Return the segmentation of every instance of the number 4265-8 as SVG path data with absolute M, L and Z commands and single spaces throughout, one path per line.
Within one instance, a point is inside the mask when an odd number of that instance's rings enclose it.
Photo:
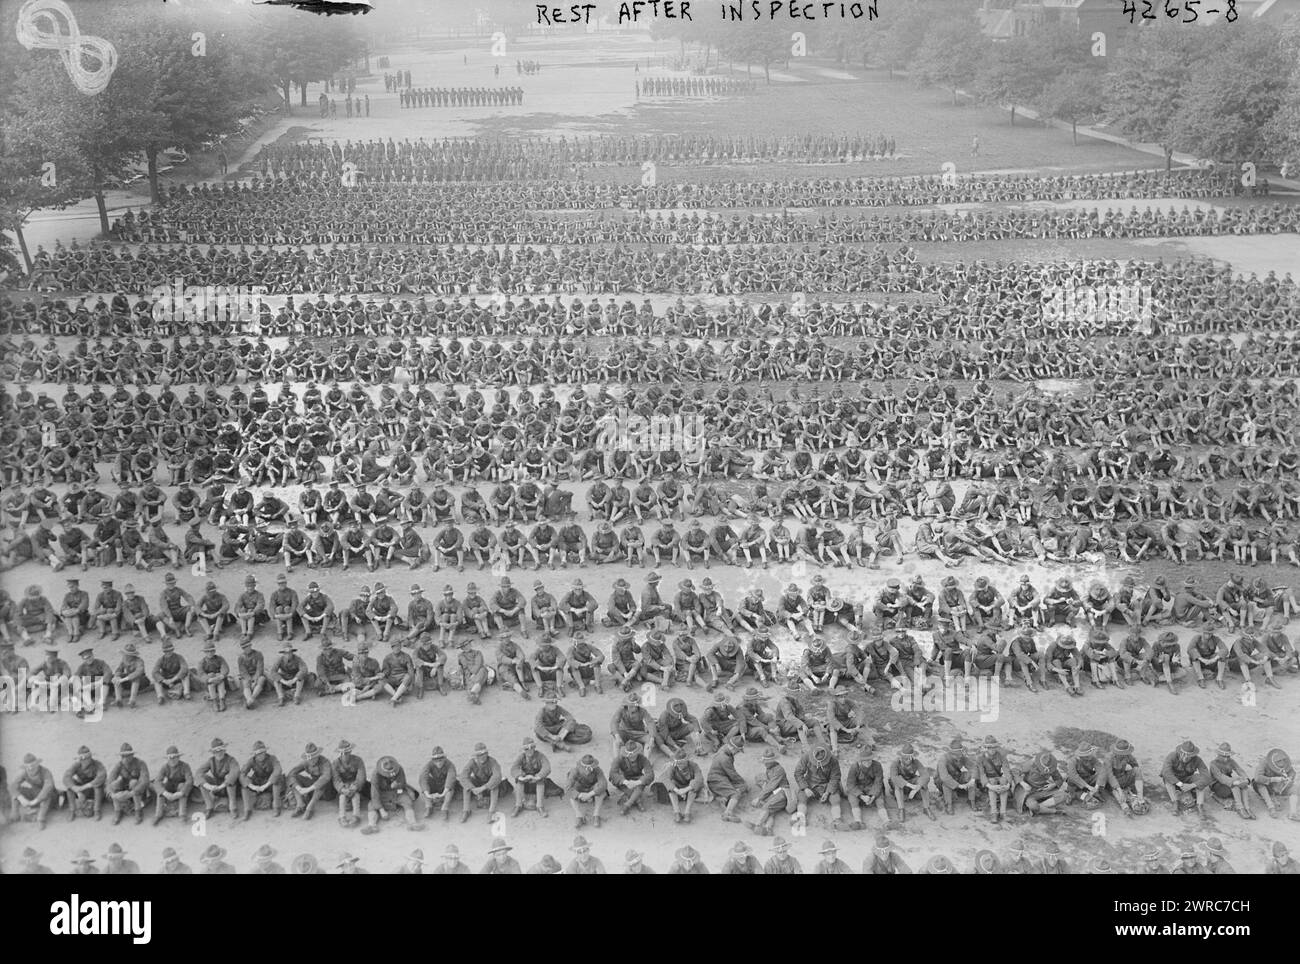
M 1180 22 L 1189 23 L 1196 21 L 1199 17 L 1198 9 L 1204 0 L 1186 0 L 1180 5 L 1174 0 L 1164 0 L 1163 9 L 1167 19 L 1177 19 L 1183 14 Z M 1141 19 L 1150 20 L 1158 19 L 1159 15 L 1152 0 L 1138 0 L 1142 7 L 1140 15 Z M 1129 16 L 1131 25 L 1139 16 L 1137 1 L 1133 0 L 1124 0 L 1123 13 Z M 1236 0 L 1227 0 L 1224 18 L 1227 22 L 1236 22 L 1238 15 L 1235 6 Z M 1201 11 L 1208 15 L 1220 13 L 1219 8 L 1211 8 Z

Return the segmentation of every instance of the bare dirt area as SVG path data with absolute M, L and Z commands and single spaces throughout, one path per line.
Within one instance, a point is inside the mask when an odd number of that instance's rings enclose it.
M 1208 755 L 1221 742 L 1230 742 L 1247 768 L 1272 746 L 1295 747 L 1300 736 L 1295 700 L 1300 681 L 1291 676 L 1280 690 L 1244 691 L 1236 679 L 1226 691 L 1186 685 L 1177 695 L 1140 685 L 1128 690 L 1092 690 L 1077 699 L 1059 689 L 1031 695 L 1021 684 L 984 693 L 980 706 L 947 710 L 882 695 L 860 698 L 879 755 L 887 765 L 903 742 L 912 741 L 926 764 L 934 765 L 954 734 L 975 742 L 994 734 L 1019 764 L 1043 748 L 1065 752 L 1075 740 L 1061 728 L 1109 733 L 1134 742 L 1155 806 L 1148 816 L 1126 820 L 1112 804 L 1095 814 L 1076 808 L 1059 817 L 1020 817 L 998 826 L 960 806 L 934 823 L 913 809 L 905 825 L 891 832 L 898 848 L 914 866 L 943 853 L 965 871 L 982 848 L 1001 853 L 1020 835 L 1035 853 L 1054 839 L 1076 863 L 1101 854 L 1123 869 L 1137 869 L 1141 844 L 1158 843 L 1173 862 L 1180 847 L 1213 834 L 1225 841 L 1232 861 L 1243 871 L 1262 867 L 1273 839 L 1300 846 L 1300 826 L 1266 816 L 1252 823 L 1210 804 L 1211 819 L 1170 815 L 1156 786 L 1163 756 L 1190 738 Z M 271 700 L 248 712 L 235 700 L 223 715 L 201 700 L 158 706 L 147 693 L 136 710 L 108 708 L 99 722 L 79 721 L 67 714 L 18 713 L 0 721 L 0 754 L 12 776 L 23 753 L 34 752 L 59 776 L 83 741 L 111 766 L 121 742 L 129 742 L 155 768 L 166 745 L 176 744 L 196 767 L 214 736 L 227 741 L 236 757 L 247 759 L 255 740 L 265 741 L 287 770 L 309 741 L 330 751 L 346 737 L 371 767 L 380 755 L 394 755 L 413 780 L 437 744 L 461 767 L 481 739 L 507 770 L 540 705 L 493 688 L 476 707 L 459 690 L 390 708 L 386 701 L 348 705 L 339 698 L 307 697 L 302 705 L 277 708 Z M 568 805 L 556 800 L 547 819 L 529 811 L 514 820 L 504 814 L 493 825 L 481 810 L 468 823 L 432 821 L 420 831 L 403 832 L 393 823 L 368 839 L 338 826 L 329 804 L 309 823 L 259 812 L 248 823 L 234 824 L 226 813 L 187 827 L 172 817 L 156 828 L 127 820 L 110 834 L 145 864 L 154 862 L 164 846 L 173 846 L 192 859 L 211 842 L 228 849 L 237 868 L 250 869 L 255 848 L 269 841 L 287 858 L 304 851 L 323 859 L 349 849 L 373 870 L 396 869 L 413 846 L 430 855 L 453 842 L 474 861 L 484 859 L 495 834 L 504 834 L 526 867 L 549 852 L 565 863 L 574 829 Z M 628 848 L 641 849 L 663 871 L 677 845 L 692 843 L 710 865 L 719 866 L 736 839 L 746 839 L 762 854 L 766 844 L 743 828 L 721 823 L 717 809 L 703 807 L 693 825 L 674 825 L 669 807 L 651 804 L 650 813 L 611 817 L 601 829 L 581 828 L 611 870 Z M 449 584 L 461 599 L 468 581 L 490 590 L 497 580 L 492 572 L 436 573 L 422 569 L 331 572 L 324 586 L 339 606 L 379 579 L 404 603 L 413 582 L 430 594 Z M 808 826 L 777 823 L 799 860 L 811 868 L 826 837 L 836 840 L 845 859 L 861 863 L 879 826 L 871 814 L 865 831 L 832 830 L 827 807 L 813 808 Z M 104 846 L 109 826 L 58 815 L 43 834 L 30 824 L 6 829 L 5 857 L 30 844 L 51 854 Z M 810 573 L 798 564 L 763 570 L 664 570 L 665 585 L 709 575 L 732 603 L 754 585 L 771 600 L 790 580 L 807 586 Z M 872 596 L 885 577 L 921 575 L 934 587 L 948 571 L 913 557 L 882 570 L 826 571 L 827 583 L 848 600 Z M 568 695 L 563 704 L 597 733 L 589 748 L 607 767 L 612 758 L 608 725 L 624 694 L 611 685 L 603 695 Z M 577 575 L 603 604 L 619 576 L 640 588 L 644 573 L 620 567 L 535 573 L 557 594 Z M 101 575 L 132 584 L 153 602 L 162 588 L 162 574 L 111 569 L 82 576 L 87 589 Z M 1039 586 L 1066 570 L 1082 584 L 1099 577 L 1116 586 L 1123 572 L 1098 568 L 1024 567 Z M 236 565 L 213 575 L 225 591 L 235 594 L 248 572 L 270 587 L 276 567 Z M 761 773 L 761 744 L 749 744 L 738 768 L 751 781 Z M 59 575 L 24 573 L 57 599 L 65 589 Z M 679 693 L 697 715 L 707 706 L 708 696 L 699 687 Z M 802 645 L 783 632 L 775 637 L 784 657 L 797 659 Z M 558 777 L 575 765 L 577 753 L 550 754 Z M 197 637 L 177 646 L 192 666 L 201 655 Z M 115 664 L 121 646 L 105 639 L 95 653 Z M 179 573 L 182 586 L 197 595 L 204 581 L 184 569 Z M 276 649 L 272 632 L 263 629 L 256 644 L 269 658 Z M 1021 572 L 1019 567 L 990 574 L 1007 589 Z M 219 649 L 232 662 L 238 653 L 232 628 Z M 299 591 L 319 573 L 299 569 L 290 580 Z M 517 586 L 528 586 L 535 574 L 516 570 L 509 575 Z M 1293 571 L 1262 572 L 1269 578 L 1295 582 Z M 669 695 L 646 692 L 654 713 Z M 318 649 L 313 641 L 299 650 L 313 664 Z M 143 649 L 149 664 L 159 655 L 156 641 Z M 858 754 L 849 748 L 839 755 L 845 769 Z M 833 649 L 843 647 L 843 632 L 830 633 Z M 816 716 L 827 698 L 809 697 Z M 1138 573 L 1144 581 L 1158 573 L 1156 567 Z M 964 584 L 975 573 L 957 571 Z

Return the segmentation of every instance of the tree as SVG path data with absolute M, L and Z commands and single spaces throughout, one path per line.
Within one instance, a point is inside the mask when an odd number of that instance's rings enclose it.
M 1219 43 L 1212 29 L 1184 30 L 1178 25 L 1154 21 L 1141 28 L 1114 58 L 1115 63 L 1109 76 L 1107 117 L 1121 133 L 1138 141 L 1159 144 L 1164 151 L 1167 171 L 1171 167 L 1173 152 L 1183 146 L 1187 138 L 1183 126 L 1186 116 L 1180 109 L 1194 66 L 1198 68 L 1212 55 L 1212 45 Z
M 1300 49 L 1291 51 L 1292 62 L 1296 65 L 1291 74 L 1287 88 L 1283 93 L 1277 110 L 1265 125 L 1264 134 L 1267 145 L 1265 159 L 1279 165 L 1287 164 L 1288 174 L 1300 168 Z
M 202 56 L 195 55 L 194 22 L 183 16 L 136 23 L 119 43 L 119 66 L 113 80 L 113 85 L 132 85 L 144 102 L 152 105 L 153 124 L 139 148 L 145 157 L 153 202 L 159 201 L 158 158 L 161 151 L 171 147 L 192 149 L 214 135 L 231 129 L 262 84 L 252 65 L 243 61 L 243 47 L 233 43 L 205 43 Z
M 757 64 L 763 66 L 766 82 L 770 85 L 770 67 L 773 62 L 789 60 L 791 46 L 790 31 L 774 20 L 737 24 L 719 44 L 720 52 L 735 60 L 749 64 Z
M 997 106 L 1009 105 L 1011 124 L 1014 127 L 1017 105 L 1030 103 L 1040 93 L 1048 81 L 1050 74 L 1044 71 L 1035 46 L 1028 38 L 1020 37 L 995 45 L 989 55 L 978 69 L 974 81 L 975 95 L 981 102 Z
M 866 33 L 863 44 L 863 55 L 874 64 L 887 68 L 892 78 L 893 71 L 907 68 L 912 62 L 926 35 L 927 29 L 934 18 L 934 13 L 925 9 L 918 4 L 912 4 L 900 10 L 890 9 L 888 17 L 876 22 Z
M 974 17 L 968 14 L 962 14 L 951 19 L 944 20 L 932 25 L 916 52 L 909 68 L 916 79 L 922 84 L 941 86 L 953 91 L 953 103 L 957 104 L 957 91 L 972 82 L 983 59 L 988 55 L 990 43 L 984 38 Z
M 1106 107 L 1108 91 L 1105 75 L 1098 69 L 1083 67 L 1060 74 L 1043 89 L 1034 101 L 1035 108 L 1044 116 L 1071 123 L 1073 144 L 1077 145 L 1077 127 L 1080 121 L 1087 122 L 1101 115 Z
M 1198 64 L 1185 86 L 1178 121 L 1184 148 L 1201 157 L 1238 161 L 1265 158 L 1270 152 L 1269 122 L 1283 106 L 1290 79 L 1287 68 L 1294 70 L 1295 56 L 1283 48 L 1278 34 L 1271 28 L 1251 21 L 1241 24 L 1216 24 L 1207 29 L 1219 34 L 1220 41 L 1209 58 Z
M 10 249 L 9 231 L 17 241 L 24 271 L 31 272 L 32 263 L 24 232 L 25 223 L 34 211 L 45 208 L 61 209 L 75 202 L 79 196 L 69 178 L 59 179 L 57 165 L 51 173 L 54 179 L 50 184 L 44 168 L 45 162 L 32 155 L 20 156 L 8 153 L 6 145 L 0 145 L 0 272 L 14 271 L 21 266 Z
M 365 41 L 353 22 L 302 17 L 282 9 L 267 8 L 257 11 L 258 17 L 254 22 L 260 26 L 260 35 L 254 44 L 258 54 L 255 59 L 275 81 L 284 98 L 286 111 L 292 111 L 291 90 L 295 85 L 300 91 L 300 106 L 307 106 L 306 88 L 311 82 L 325 81 L 362 55 Z
M 84 95 L 75 87 L 59 59 L 39 58 L 19 78 L 10 101 L 5 127 L 7 140 L 19 156 L 36 157 L 55 164 L 58 180 L 79 187 L 82 196 L 91 195 L 96 199 L 102 233 L 110 231 L 104 192 L 108 181 L 124 174 L 146 144 L 165 123 L 165 115 L 151 107 L 139 76 L 128 71 L 115 75 L 106 90 L 92 97 Z

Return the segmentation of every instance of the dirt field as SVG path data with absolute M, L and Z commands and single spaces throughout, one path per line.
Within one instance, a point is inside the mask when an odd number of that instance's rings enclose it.
M 580 39 L 520 47 L 517 56 L 544 61 L 540 76 L 516 78 L 512 49 L 499 82 L 526 87 L 525 107 L 494 112 L 401 110 L 377 78 L 358 88 L 371 95 L 372 117 L 319 123 L 301 108 L 284 125 L 309 125 L 313 138 L 437 137 L 495 131 L 522 134 L 666 131 L 758 134 L 860 128 L 896 137 L 901 158 L 864 167 L 872 173 L 936 172 L 947 159 L 968 170 L 970 137 L 978 131 L 983 143 L 978 167 L 1060 173 L 1157 167 L 1157 159 L 1096 141 L 1072 147 L 1067 133 L 1024 124 L 1011 129 L 1002 113 L 951 106 L 941 91 L 922 91 L 875 73 L 793 63 L 789 72 L 802 78 L 736 101 L 635 103 L 631 61 L 665 53 L 635 39 L 613 38 L 594 61 L 591 44 Z M 1193 739 L 1208 760 L 1219 742 L 1229 741 L 1248 770 L 1274 745 L 1300 755 L 1299 678 L 1291 675 L 1280 690 L 1199 689 L 1189 684 L 1176 696 L 1142 686 L 1069 697 L 1058 688 L 1032 696 L 1021 686 L 997 690 L 995 705 L 972 711 L 897 708 L 884 695 L 864 700 L 878 756 L 887 767 L 901 743 L 910 739 L 931 766 L 955 733 L 976 741 L 994 733 L 1018 762 L 1044 747 L 1062 753 L 1082 737 L 1105 744 L 1120 736 L 1134 742 L 1154 808 L 1146 817 L 1128 820 L 1115 808 L 995 825 L 964 810 L 931 823 L 916 810 L 889 835 L 914 869 L 941 853 L 966 872 L 982 848 L 1003 855 L 1020 836 L 1034 854 L 1055 840 L 1075 870 L 1101 854 L 1122 870 L 1136 869 L 1142 844 L 1156 843 L 1172 866 L 1181 848 L 1217 835 L 1238 871 L 1258 871 L 1275 839 L 1300 847 L 1300 824 L 1262 817 L 1251 823 L 1210 803 L 1210 819 L 1170 815 L 1157 784 L 1161 761 L 1181 740 Z M 540 705 L 494 689 L 474 708 L 459 691 L 390 709 L 386 703 L 352 706 L 310 695 L 301 706 L 242 708 L 236 700 L 224 715 L 202 701 L 159 707 L 146 695 L 137 710 L 109 709 L 98 723 L 31 711 L 0 717 L 0 759 L 13 781 L 24 753 L 36 752 L 59 780 L 83 741 L 110 767 L 122 742 L 129 741 L 154 770 L 171 742 L 197 768 L 214 736 L 228 741 L 235 756 L 246 760 L 255 740 L 265 740 L 287 771 L 310 740 L 331 755 L 340 738 L 352 740 L 368 766 L 391 753 L 414 781 L 435 743 L 460 767 L 481 739 L 507 771 Z M 174 845 L 192 866 L 205 846 L 218 843 L 241 872 L 250 869 L 255 848 L 269 841 L 283 863 L 309 852 L 331 869 L 339 852 L 349 850 L 371 871 L 395 870 L 414 846 L 432 860 L 453 842 L 476 870 L 495 836 L 504 835 L 526 869 L 548 853 L 567 864 L 575 830 L 567 804 L 554 800 L 547 820 L 532 812 L 493 823 L 480 811 L 467 823 L 434 821 L 415 833 L 387 823 L 377 836 L 338 827 L 330 803 L 309 823 L 261 812 L 237 827 L 227 814 L 187 827 L 172 818 L 159 827 L 54 819 L 42 834 L 30 825 L 6 828 L 0 836 L 0 855 L 8 872 L 24 847 L 34 846 L 57 871 L 83 846 L 98 856 L 115 839 L 147 870 L 158 866 L 162 848 Z M 690 842 L 714 870 L 737 839 L 746 839 L 765 860 L 770 843 L 704 807 L 691 826 L 674 825 L 669 807 L 650 805 L 649 812 L 621 818 L 611 806 L 604 827 L 581 829 L 609 870 L 617 872 L 629 847 L 643 851 L 650 866 L 664 872 L 675 848 Z M 1228 260 L 1244 271 L 1293 270 L 1300 260 L 1295 236 L 1097 245 L 1074 243 L 923 246 L 923 256 L 940 258 L 1169 257 L 1183 250 Z M 404 608 L 412 582 L 433 597 L 447 583 L 461 599 L 470 580 L 490 594 L 499 576 L 490 572 L 433 572 L 426 565 L 417 571 L 333 572 L 321 583 L 340 609 L 365 585 L 382 579 Z M 417 84 L 491 84 L 493 62 L 486 44 L 463 64 L 461 54 L 408 48 L 391 51 L 394 68 L 411 68 Z M 880 828 L 873 814 L 862 832 L 830 829 L 826 807 L 814 807 L 809 826 L 776 825 L 809 870 L 824 839 L 835 839 L 842 859 L 859 868 Z M 910 556 L 877 570 L 826 570 L 827 582 L 849 600 L 871 598 L 886 578 L 920 575 L 934 588 L 948 571 Z M 766 572 L 715 566 L 709 573 L 731 604 L 755 584 L 771 599 L 791 580 L 807 586 L 812 570 L 775 566 Z M 567 697 L 564 704 L 597 732 L 591 748 L 606 769 L 611 759 L 609 723 L 622 695 L 611 688 L 605 694 Z M 1016 567 L 986 573 L 1005 591 L 1026 571 L 1040 588 L 1060 574 L 1117 585 L 1128 569 L 1102 566 Z M 639 592 L 645 573 L 591 567 L 537 574 L 557 596 L 579 574 L 603 608 L 615 578 L 626 575 Z M 93 597 L 101 577 L 132 584 L 156 607 L 163 573 L 115 569 L 77 574 Z M 2 575 L 10 594 L 36 583 L 56 602 L 64 593 L 63 575 L 29 565 Z M 215 576 L 232 600 L 249 571 L 269 593 L 278 567 L 239 564 Z M 1296 569 L 1261 567 L 1257 572 L 1276 585 L 1297 583 Z M 738 766 L 748 778 L 760 772 L 759 745 L 749 745 Z M 784 631 L 775 636 L 784 656 L 797 661 L 799 649 Z M 551 755 L 560 783 L 578 754 Z M 205 580 L 184 569 L 178 574 L 184 588 L 197 595 Z M 105 639 L 96 654 L 116 665 L 121 646 Z M 683 694 L 697 715 L 710 698 L 699 688 Z M 198 660 L 200 641 L 192 636 L 178 647 L 191 664 Z M 1171 568 L 1159 563 L 1133 571 L 1143 583 Z M 228 629 L 220 651 L 234 663 L 237 631 Z M 664 596 L 682 579 L 697 572 L 664 571 Z M 301 569 L 289 578 L 300 593 L 317 574 Z M 1223 579 L 1220 566 L 1198 570 L 1203 586 Z M 276 642 L 264 628 L 257 646 L 271 658 Z M 534 574 L 515 570 L 509 577 L 525 591 Z M 977 574 L 969 564 L 956 573 L 966 589 Z M 143 653 L 150 666 L 159 652 L 156 638 Z M 315 642 L 299 652 L 314 666 Z M 34 646 L 21 653 L 34 663 L 41 657 Z M 656 714 L 666 696 L 650 692 Z M 857 751 L 840 755 L 845 770 Z M 809 699 L 819 713 L 824 696 Z

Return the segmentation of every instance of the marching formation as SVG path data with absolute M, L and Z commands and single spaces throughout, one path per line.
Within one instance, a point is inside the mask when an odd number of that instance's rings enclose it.
M 650 77 L 637 81 L 635 91 L 637 96 L 658 97 L 704 97 L 733 96 L 741 94 L 751 94 L 757 92 L 757 81 L 726 78 L 696 77 Z
M 431 107 L 442 108 L 508 106 L 518 106 L 524 103 L 524 90 L 518 87 L 439 88 L 410 88 L 401 90 L 399 98 L 401 108 L 424 108 Z

